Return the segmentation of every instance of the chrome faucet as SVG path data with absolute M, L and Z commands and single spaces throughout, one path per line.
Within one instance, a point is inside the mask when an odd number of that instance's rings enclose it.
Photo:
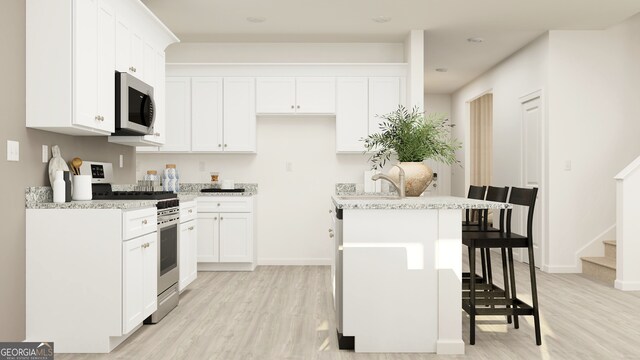
M 405 198 L 405 173 L 403 169 L 397 165 L 393 165 L 399 168 L 399 185 L 392 179 L 388 175 L 380 173 L 373 175 L 371 179 L 375 181 L 378 180 L 385 180 L 389 182 L 394 187 L 398 194 L 398 198 Z

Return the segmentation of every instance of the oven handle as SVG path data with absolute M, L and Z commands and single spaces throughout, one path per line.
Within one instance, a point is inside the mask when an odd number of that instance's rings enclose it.
M 175 218 L 169 221 L 162 223 L 161 222 L 166 220 L 160 217 L 161 218 L 158 218 L 158 229 L 164 229 L 164 228 L 179 224 L 179 218 Z

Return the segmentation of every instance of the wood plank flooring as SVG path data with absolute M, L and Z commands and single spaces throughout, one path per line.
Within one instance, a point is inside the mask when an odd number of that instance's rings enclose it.
M 315 266 L 260 266 L 253 272 L 200 272 L 196 281 L 181 296 L 180 305 L 158 324 L 144 326 L 110 354 L 56 354 L 56 359 L 197 359 L 244 360 L 261 359 L 340 360 L 361 359 L 384 360 L 412 360 L 441 358 L 432 354 L 358 354 L 337 349 L 329 267 Z M 447 359 L 640 359 L 640 292 L 625 293 L 575 274 L 549 274 L 538 272 L 543 344 L 539 347 L 535 345 L 532 317 L 523 317 L 518 330 L 508 327 L 502 317 L 480 317 L 476 335 L 476 346 L 466 346 L 466 356 L 442 356 Z M 516 264 L 519 295 L 528 302 L 530 292 L 526 264 Z M 468 334 L 468 318 L 463 315 L 463 337 L 466 343 Z M 497 257 L 494 261 L 494 277 L 500 277 Z

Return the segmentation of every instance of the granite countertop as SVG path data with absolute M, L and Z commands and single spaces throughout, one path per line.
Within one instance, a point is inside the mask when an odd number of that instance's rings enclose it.
M 512 208 L 510 204 L 504 203 L 470 199 L 458 197 L 444 196 L 434 197 L 436 196 L 408 197 L 401 199 L 387 195 L 386 197 L 380 194 L 354 194 L 350 195 L 335 195 L 331 198 L 338 209 L 360 209 L 364 210 L 371 209 L 380 209 L 384 210 L 399 209 L 411 210 L 434 209 L 505 209 Z
M 218 185 L 214 186 L 210 183 L 184 183 L 180 185 L 180 189 L 179 196 L 197 196 L 195 197 L 203 196 L 252 196 L 257 194 L 258 188 L 258 184 L 252 183 L 236 183 L 234 188 L 241 188 L 246 190 L 240 193 L 222 192 L 201 192 L 202 189 L 216 188 L 220 187 Z
M 118 209 L 122 210 L 139 208 L 154 207 L 158 200 L 90 200 L 88 201 L 74 201 L 66 203 L 40 202 L 26 202 L 26 208 L 29 209 Z

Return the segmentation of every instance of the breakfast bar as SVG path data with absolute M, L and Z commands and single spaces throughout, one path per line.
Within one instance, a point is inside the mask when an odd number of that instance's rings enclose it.
M 450 354 L 463 354 L 461 296 L 462 270 L 461 226 L 462 212 L 466 209 L 507 209 L 509 204 L 454 197 L 420 197 L 400 198 L 388 196 L 350 195 L 332 197 L 336 213 L 333 231 L 335 232 L 334 297 L 336 308 L 339 344 L 345 347 L 352 346 L 356 352 L 408 352 Z

